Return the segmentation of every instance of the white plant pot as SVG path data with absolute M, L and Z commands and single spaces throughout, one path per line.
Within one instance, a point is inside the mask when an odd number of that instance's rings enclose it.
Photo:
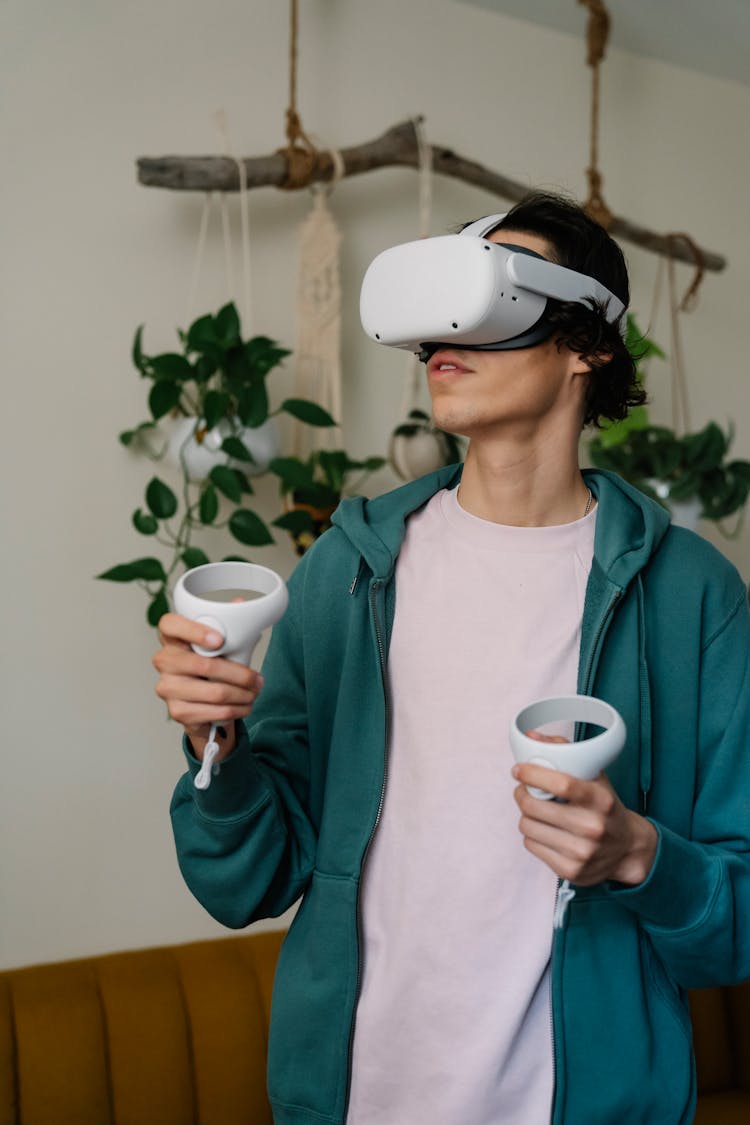
M 181 417 L 168 423 L 166 459 L 181 468 L 184 461 L 189 478 L 194 481 L 205 480 L 216 465 L 227 464 L 251 476 L 258 475 L 266 471 L 271 460 L 279 455 L 280 445 L 277 425 L 275 418 L 269 418 L 258 428 L 243 428 L 236 433 L 252 454 L 255 462 L 244 462 L 232 459 L 227 460 L 227 455 L 220 449 L 224 438 L 236 434 L 229 423 L 224 419 L 212 430 L 205 432 L 201 441 L 196 440 L 196 417 Z
M 389 460 L 396 473 L 405 481 L 416 479 L 443 466 L 445 462 L 444 446 L 439 435 L 430 429 L 425 428 L 412 435 L 394 434 L 391 438 L 389 452 Z
M 669 485 L 661 480 L 653 479 L 648 482 L 657 494 L 666 504 L 670 512 L 671 522 L 676 526 L 683 527 L 698 533 L 701 517 L 702 503 L 698 497 L 691 497 L 683 501 L 676 501 L 669 498 Z

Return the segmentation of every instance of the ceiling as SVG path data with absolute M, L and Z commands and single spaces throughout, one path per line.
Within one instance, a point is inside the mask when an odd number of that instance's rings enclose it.
M 609 42 L 615 47 L 635 54 L 648 56 L 718 78 L 727 79 L 750 85 L 750 0 L 605 0 L 612 22 Z M 588 13 L 578 0 L 456 0 L 501 14 L 574 35 L 579 39 L 585 36 Z

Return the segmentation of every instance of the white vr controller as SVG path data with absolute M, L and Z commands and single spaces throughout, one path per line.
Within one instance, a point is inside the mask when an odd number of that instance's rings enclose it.
M 207 626 L 223 636 L 224 642 L 219 649 L 207 649 L 197 645 L 192 646 L 197 653 L 207 656 L 221 656 L 249 665 L 254 651 L 263 631 L 281 619 L 288 605 L 288 593 L 283 579 L 273 571 L 263 566 L 241 562 L 220 562 L 206 564 L 186 571 L 177 582 L 173 595 L 175 608 L 178 613 Z M 204 595 L 234 588 L 255 595 L 248 600 L 221 603 Z
M 394 246 L 377 255 L 365 273 L 360 296 L 360 316 L 365 333 L 379 343 L 420 353 L 426 343 L 476 347 L 493 345 L 512 348 L 530 346 L 549 335 L 549 329 L 540 331 L 538 323 L 546 308 L 548 298 L 583 303 L 592 298 L 605 306 L 607 319 L 613 323 L 623 312 L 624 304 L 597 280 L 552 262 L 524 248 L 513 249 L 486 239 L 506 215 L 497 213 L 478 220 L 456 235 L 436 236 Z
M 516 715 L 510 726 L 510 742 L 513 755 L 518 763 L 529 763 L 564 772 L 584 780 L 593 780 L 617 758 L 624 746 L 626 738 L 626 725 L 614 707 L 594 697 L 581 695 L 570 695 L 540 700 L 525 707 Z M 603 727 L 603 732 L 589 739 L 563 743 L 548 743 L 531 738 L 524 732 L 538 729 L 547 723 L 569 721 Z M 527 786 L 530 795 L 542 799 L 552 799 L 553 795 L 543 789 Z

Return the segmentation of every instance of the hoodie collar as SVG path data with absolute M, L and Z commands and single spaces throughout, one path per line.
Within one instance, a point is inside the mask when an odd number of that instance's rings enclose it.
M 599 503 L 594 550 L 594 558 L 606 581 L 618 589 L 624 590 L 656 551 L 669 526 L 669 515 L 662 507 L 613 473 L 601 470 L 584 470 L 583 477 Z M 463 467 L 459 464 L 445 467 L 371 500 L 360 497 L 343 500 L 331 521 L 346 534 L 376 578 L 383 580 L 391 576 L 403 540 L 407 519 L 441 489 L 457 487 Z

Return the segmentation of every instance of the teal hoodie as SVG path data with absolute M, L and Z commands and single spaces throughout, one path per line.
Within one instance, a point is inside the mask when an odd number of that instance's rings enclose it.
M 578 889 L 552 947 L 552 1017 L 555 1063 L 553 1122 L 557 1125 L 675 1125 L 692 1121 L 696 1088 L 686 990 L 750 978 L 750 624 L 745 587 L 735 569 L 706 541 L 669 523 L 665 511 L 610 473 L 584 473 L 599 503 L 593 561 L 583 615 L 578 690 L 607 700 L 625 717 L 627 746 L 608 774 L 623 803 L 653 820 L 659 839 L 654 865 L 645 883 L 631 888 L 609 883 Z M 353 1031 L 360 977 L 359 885 L 387 783 L 388 708 L 386 666 L 395 606 L 394 569 L 407 518 L 440 488 L 456 486 L 461 469 L 453 466 L 370 501 L 353 499 L 340 505 L 331 530 L 306 554 L 289 581 L 290 608 L 274 631 L 263 668 L 266 683 L 235 749 L 206 792 L 191 785 L 199 765 L 185 745 L 189 770 L 175 789 L 172 816 L 179 861 L 186 883 L 211 914 L 230 928 L 280 914 L 302 897 L 282 947 L 275 981 L 267 1082 L 277 1125 L 341 1125 L 346 1116 Z

